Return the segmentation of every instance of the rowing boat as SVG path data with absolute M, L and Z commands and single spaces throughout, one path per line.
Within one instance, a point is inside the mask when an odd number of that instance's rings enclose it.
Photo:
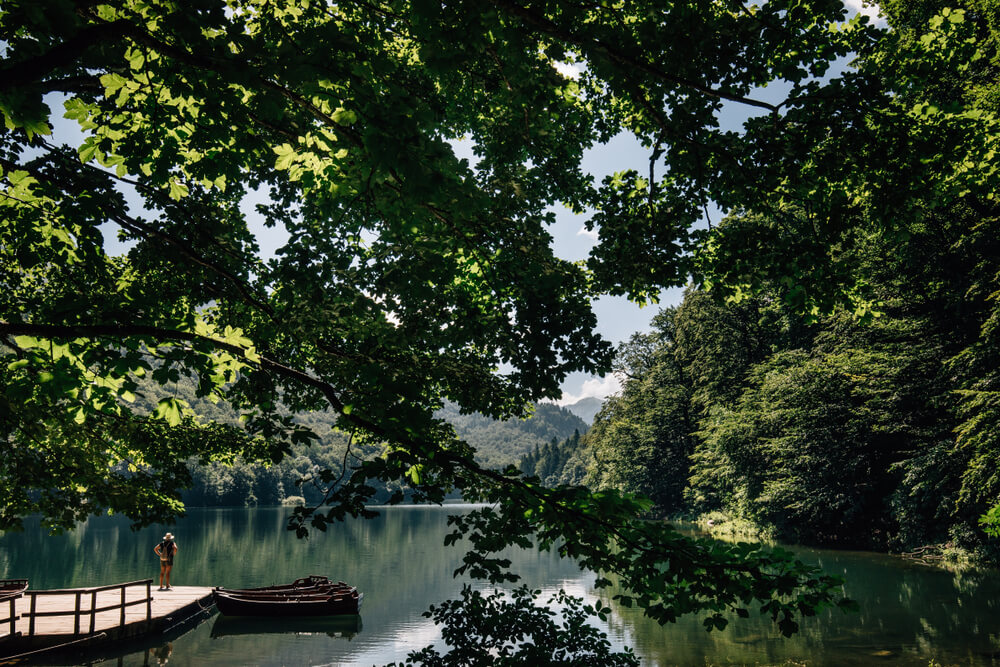
M 4 601 L 14 597 L 19 597 L 28 587 L 28 579 L 0 579 L 0 601 Z
M 220 613 L 230 616 L 327 616 L 359 613 L 364 594 L 343 582 L 311 584 L 304 580 L 296 580 L 293 584 L 249 589 L 213 589 L 213 597 Z
M 310 575 L 303 578 L 297 579 L 290 584 L 285 584 L 254 588 L 242 589 L 226 589 L 229 590 L 237 590 L 249 592 L 274 592 L 289 591 L 293 592 L 301 589 L 315 587 L 324 586 L 333 584 L 328 577 L 321 575 Z M 342 585 L 343 582 L 336 582 Z
M 285 585 L 243 589 L 229 589 L 222 587 L 216 588 L 232 596 L 252 597 L 295 597 L 307 595 L 326 595 L 342 593 L 348 594 L 355 589 L 344 582 L 328 582 L 322 583 L 297 586 Z

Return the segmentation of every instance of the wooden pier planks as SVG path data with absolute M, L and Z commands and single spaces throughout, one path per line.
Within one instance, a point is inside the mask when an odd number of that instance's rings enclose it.
M 176 586 L 168 591 L 159 591 L 153 588 L 149 622 L 147 624 L 147 605 L 143 602 L 124 607 L 125 623 L 122 627 L 122 589 L 103 590 L 95 593 L 84 589 L 79 598 L 80 615 L 72 613 L 64 616 L 39 616 L 35 618 L 34 635 L 29 637 L 29 618 L 25 615 L 30 609 L 31 597 L 26 595 L 16 601 L 17 613 L 20 617 L 16 622 L 15 636 L 11 637 L 8 624 L 0 625 L 0 655 L 11 655 L 19 651 L 56 644 L 91 635 L 104 635 L 100 639 L 113 641 L 167 632 L 172 628 L 213 605 L 211 587 Z M 35 612 L 76 611 L 79 596 L 74 591 L 56 594 L 38 595 L 35 599 Z M 144 600 L 147 591 L 144 586 L 125 588 L 125 602 Z M 94 614 L 92 632 L 90 608 L 96 602 L 96 608 L 112 606 L 117 608 Z

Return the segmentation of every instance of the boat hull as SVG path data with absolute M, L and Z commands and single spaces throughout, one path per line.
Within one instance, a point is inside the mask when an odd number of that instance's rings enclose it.
M 0 601 L 6 601 L 12 598 L 20 597 L 28 587 L 28 579 L 0 579 Z
M 343 582 L 331 582 L 328 577 L 320 575 L 311 575 L 309 576 L 295 580 L 293 583 L 246 589 L 225 589 L 228 590 L 237 590 L 243 592 L 277 593 L 282 592 L 294 592 L 299 590 L 306 589 L 329 586 L 348 586 Z
M 220 613 L 229 616 L 325 616 L 359 614 L 364 594 L 355 592 L 349 595 L 334 595 L 324 596 L 308 595 L 299 597 L 291 596 L 245 596 L 233 595 L 217 589 L 213 594 L 216 606 Z

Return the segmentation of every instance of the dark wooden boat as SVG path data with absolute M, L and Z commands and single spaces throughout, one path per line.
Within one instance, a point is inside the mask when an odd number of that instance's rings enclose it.
M 0 579 L 0 601 L 4 601 L 14 597 L 20 596 L 28 587 L 28 579 Z
M 219 613 L 229 616 L 325 616 L 355 614 L 359 613 L 363 595 L 354 588 L 342 582 L 321 584 L 311 584 L 305 580 L 297 580 L 293 584 L 249 589 L 213 589 L 213 596 Z
M 226 590 L 250 592 L 278 592 L 285 591 L 294 592 L 300 589 L 334 585 L 336 583 L 346 586 L 345 582 L 331 582 L 328 577 L 320 575 L 310 575 L 307 577 L 297 579 L 290 584 L 275 585 L 264 587 L 241 589 L 226 589 Z
M 271 598 L 278 597 L 298 597 L 306 595 L 327 595 L 341 593 L 351 593 L 355 588 L 343 582 L 337 582 L 291 588 L 287 587 L 270 587 L 243 589 L 228 589 L 221 587 L 216 589 L 234 596 Z
M 364 595 L 356 592 L 352 595 L 305 596 L 300 598 L 290 597 L 273 599 L 235 596 L 216 590 L 213 594 L 217 608 L 222 614 L 230 616 L 322 616 L 358 614 Z
M 312 592 L 299 595 L 264 595 L 258 594 L 252 595 L 248 595 L 222 590 L 217 591 L 223 594 L 227 598 L 243 600 L 274 601 L 305 601 L 326 600 L 336 594 L 331 592 Z

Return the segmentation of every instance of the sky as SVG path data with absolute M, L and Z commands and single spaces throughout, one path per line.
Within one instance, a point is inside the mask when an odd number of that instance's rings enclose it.
M 633 334 L 649 330 L 651 321 L 661 308 L 679 304 L 683 293 L 682 287 L 662 291 L 658 304 L 636 304 L 623 297 L 604 296 L 594 301 L 593 308 L 598 322 L 596 331 L 615 346 L 627 341 Z M 619 135 L 606 144 L 593 147 L 583 155 L 582 169 L 600 182 L 606 175 L 632 168 L 645 169 L 649 158 L 649 150 L 644 148 L 631 135 Z M 597 240 L 596 232 L 588 232 L 583 224 L 590 214 L 576 215 L 563 207 L 553 208 L 557 221 L 548 229 L 553 238 L 553 251 L 559 257 L 572 261 L 586 259 Z M 620 390 L 620 381 L 612 375 L 599 377 L 573 372 L 562 384 L 563 395 L 558 404 L 567 405 L 588 397 L 603 398 Z M 256 235 L 263 257 L 272 257 L 288 238 L 284 230 L 264 227 L 262 217 L 255 211 L 255 205 L 265 199 L 263 194 L 247 197 L 243 207 L 249 226 Z M 727 104 L 720 113 L 720 124 L 725 129 L 739 130 L 749 114 L 763 111 Z M 56 141 L 80 146 L 84 137 L 75 123 L 59 119 L 55 128 Z M 877 5 L 859 0 L 843 0 L 850 11 L 863 13 L 880 24 Z M 773 85 L 755 92 L 756 97 L 770 101 L 780 100 L 787 88 Z M 122 253 L 127 248 L 116 241 L 113 227 L 109 226 L 105 234 L 108 252 Z M 470 143 L 454 143 L 456 153 L 474 164 L 476 160 Z M 720 210 L 709 207 L 709 214 L 714 222 L 722 217 Z M 61 100 L 48 100 L 52 109 L 62 108 Z M 568 68 L 562 72 L 572 77 L 572 69 Z
M 598 332 L 616 346 L 629 339 L 634 333 L 648 331 L 652 319 L 661 308 L 679 304 L 683 294 L 683 287 L 663 291 L 657 304 L 643 306 L 630 302 L 625 297 L 605 297 L 596 301 L 593 306 L 598 319 Z M 607 144 L 595 147 L 585 154 L 582 168 L 600 181 L 605 175 L 631 168 L 643 169 L 648 163 L 649 151 L 643 148 L 633 136 L 620 135 Z M 584 259 L 596 242 L 596 232 L 588 233 L 582 224 L 587 216 L 576 216 L 565 210 L 558 210 L 556 224 L 549 229 L 553 236 L 555 253 L 562 258 L 571 260 Z M 598 377 L 575 372 L 562 385 L 563 395 L 557 404 L 568 405 L 588 397 L 605 398 L 621 389 L 620 380 L 613 375 Z M 726 103 L 720 115 L 720 124 L 723 129 L 739 130 L 750 114 L 764 112 Z M 843 0 L 851 15 L 858 13 L 866 15 L 877 25 L 884 26 L 877 3 L 861 0 Z M 757 91 L 751 96 L 770 102 L 780 101 L 788 90 L 788 86 L 773 85 Z M 709 214 L 714 222 L 722 217 L 722 212 L 710 205 Z M 847 65 L 843 62 L 832 68 L 830 74 L 835 75 Z

